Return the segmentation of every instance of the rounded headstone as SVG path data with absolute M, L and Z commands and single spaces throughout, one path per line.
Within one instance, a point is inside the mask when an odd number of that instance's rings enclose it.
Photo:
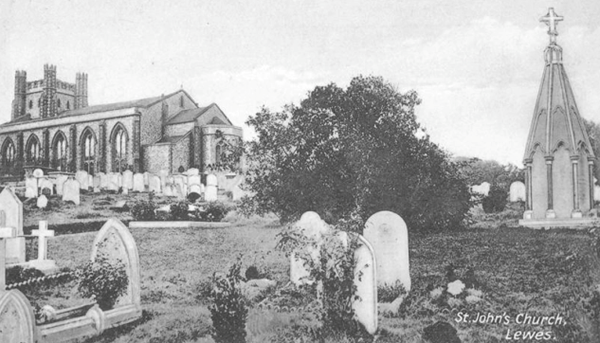
M 35 169 L 33 172 L 33 176 L 37 178 L 43 177 L 44 175 L 44 173 L 42 169 Z
M 37 199 L 37 207 L 42 209 L 47 207 L 48 203 L 48 200 L 46 196 L 44 195 L 40 195 Z

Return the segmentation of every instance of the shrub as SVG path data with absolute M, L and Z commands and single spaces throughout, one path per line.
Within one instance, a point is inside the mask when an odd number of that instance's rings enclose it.
M 392 302 L 398 298 L 407 294 L 403 284 L 398 280 L 394 285 L 390 285 L 386 284 L 382 286 L 378 287 L 377 295 L 378 297 L 378 302 L 388 303 Z
M 187 195 L 187 200 L 192 203 L 196 202 L 200 197 L 201 199 L 201 195 L 197 193 L 191 193 Z
M 260 279 L 260 274 L 256 266 L 251 266 L 247 268 L 245 274 L 246 280 Z
M 220 222 L 225 216 L 230 209 L 221 202 L 216 201 L 214 202 L 208 202 L 204 210 L 202 211 L 197 211 L 195 215 L 199 221 Z
M 148 201 L 141 201 L 137 203 L 132 207 L 131 212 L 132 215 L 135 221 L 150 221 L 155 220 L 155 204 L 150 200 Z
M 239 260 L 231 266 L 228 274 L 224 277 L 214 277 L 213 282 L 214 288 L 212 292 L 212 297 L 213 303 L 209 308 L 213 325 L 212 336 L 216 343 L 244 343 L 246 335 L 245 329 L 248 311 L 245 304 L 240 288 L 241 274 L 240 276 L 241 264 L 241 260 Z
M 189 219 L 188 210 L 189 206 L 187 202 L 185 201 L 181 201 L 170 205 L 170 215 L 172 220 L 187 220 Z
M 507 203 L 508 192 L 503 188 L 497 185 L 492 185 L 489 192 L 488 196 L 483 198 L 482 203 L 483 208 L 486 213 L 493 213 L 503 211 Z
M 81 268 L 79 276 L 79 284 L 78 289 L 82 296 L 86 297 L 90 297 L 94 296 L 98 304 L 102 310 L 107 310 L 113 308 L 119 296 L 125 293 L 128 286 L 128 277 L 123 262 L 119 260 L 115 261 L 111 261 L 104 255 L 98 254 L 94 262 L 90 261 Z

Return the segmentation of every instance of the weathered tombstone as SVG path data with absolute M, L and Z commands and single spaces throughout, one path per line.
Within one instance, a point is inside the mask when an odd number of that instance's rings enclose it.
M 64 183 L 68 180 L 68 176 L 64 175 L 59 175 L 56 179 L 56 192 L 58 195 L 62 195 L 63 193 L 63 189 Z
M 79 188 L 87 191 L 89 187 L 89 180 L 87 171 L 81 170 L 80 170 L 76 172 L 75 178 L 79 183 L 81 188 Z
M 123 181 L 123 188 L 132 189 L 133 189 L 133 172 L 129 170 L 127 170 L 122 173 Z
M 126 292 L 117 299 L 114 308 L 119 308 L 124 312 L 126 311 L 138 317 L 141 316 L 140 289 L 140 270 L 139 257 L 137 247 L 133 237 L 125 225 L 115 218 L 110 218 L 104 225 L 98 233 L 94 241 L 92 249 L 91 260 L 94 261 L 100 256 L 105 257 L 109 262 L 116 263 L 124 263 L 128 278 L 128 286 Z
M 164 189 L 167 183 L 167 178 L 169 174 L 169 172 L 168 171 L 163 169 L 164 170 L 160 170 L 158 176 L 160 177 L 161 183 L 161 189 L 165 190 Z
M 40 186 L 40 193 L 44 194 L 44 189 L 46 189 L 48 190 L 50 195 L 54 194 L 53 187 L 54 187 L 53 183 L 49 180 L 47 179 L 43 179 Z
M 472 186 L 472 191 L 476 193 L 480 194 L 484 196 L 488 196 L 490 189 L 490 183 L 486 182 L 484 182 L 479 185 L 475 186 Z
M 357 321 L 363 325 L 368 333 L 373 334 L 377 331 L 378 322 L 377 295 L 377 269 L 375 265 L 377 260 L 373 248 L 364 237 L 359 236 L 359 240 L 361 244 L 355 251 L 354 255 L 356 264 L 354 275 L 354 283 L 356 287 L 356 297 L 353 301 L 352 305 Z
M 322 242 L 323 236 L 331 230 L 328 225 L 324 222 L 316 212 L 309 211 L 304 213 L 301 217 L 299 221 L 294 224 L 293 229 L 314 243 L 314 245 L 308 245 L 303 248 L 307 250 L 297 250 L 293 251 L 290 257 L 290 281 L 296 285 L 309 284 L 314 282 L 310 277 L 310 270 L 305 266 L 306 262 L 302 257 L 311 258 L 314 263 L 318 263 L 319 253 L 320 246 Z
M 10 187 L 6 187 L 0 194 L 0 231 L 2 231 L 0 237 L 4 237 L 6 242 L 6 263 L 8 264 L 25 263 L 25 238 L 23 237 L 23 206 L 21 202 Z
M 404 287 L 407 293 L 411 290 L 411 284 L 409 262 L 409 249 L 407 227 L 403 219 L 398 215 L 389 211 L 382 211 L 374 214 L 367 220 L 363 234 L 372 246 L 376 254 L 377 268 L 377 276 L 378 286 L 394 286 L 399 281 Z
M 78 181 L 70 178 L 64 183 L 63 188 L 63 193 L 62 200 L 65 201 L 71 201 L 78 205 L 80 204 L 80 185 Z
M 32 230 L 32 236 L 38 236 L 38 258 L 35 260 L 31 260 L 28 262 L 29 266 L 33 267 L 45 273 L 50 273 L 54 272 L 58 270 L 55 261 L 47 259 L 47 238 L 54 236 L 54 230 L 48 230 L 48 221 L 39 221 L 39 230 Z
M 199 175 L 199 169 L 195 168 L 191 168 L 189 169 L 188 169 L 186 173 L 188 176 Z
M 120 188 L 123 187 L 124 183 L 123 182 L 123 178 L 122 174 L 118 173 L 117 174 L 117 183 Z
M 154 192 L 158 194 L 162 193 L 161 184 L 161 180 L 158 176 L 152 175 L 150 176 L 149 177 L 149 190 L 150 192 Z
M 192 185 L 197 185 L 201 184 L 201 177 L 198 175 L 193 175 L 189 176 L 187 182 L 189 188 Z
M 188 189 L 188 195 L 194 193 L 200 195 L 203 193 L 201 187 L 201 185 L 195 184 L 191 185 L 190 186 Z
M 46 196 L 42 194 L 37 198 L 37 202 L 36 204 L 38 208 L 42 209 L 46 208 L 48 204 L 48 200 Z
M 3 287 L 0 291 L 0 342 L 13 343 L 11 342 L 24 343 L 32 343 L 37 342 L 36 327 L 36 322 L 33 310 L 27 298 L 18 290 L 14 289 L 6 292 Z M 0 246 L 2 246 L 3 240 L 0 238 Z M 4 273 L 4 265 L 1 269 Z M 0 247 L 0 253 L 2 253 L 2 248 Z
M 100 178 L 100 182 L 99 187 L 102 189 L 104 189 L 108 187 L 108 175 L 102 172 L 100 172 L 96 174 Z
M 145 186 L 149 186 L 149 179 L 151 174 L 148 172 L 144 172 L 143 174 L 144 180 L 144 184 Z
M 96 174 L 93 178 L 93 180 L 92 184 L 94 189 L 98 188 L 99 190 L 101 187 L 101 177 L 97 175 Z
M 208 174 L 207 177 L 205 193 L 205 200 L 208 201 L 216 201 L 218 197 L 217 182 L 217 177 L 213 174 Z
M 37 179 L 32 177 L 28 177 L 25 179 L 26 193 L 26 198 L 34 198 L 38 196 L 38 188 Z
M 135 173 L 133 176 L 133 191 L 139 192 L 143 192 L 145 191 L 144 176 L 143 174 L 139 173 Z
M 172 185 L 167 183 L 164 188 L 163 193 L 166 196 L 170 196 L 168 197 L 174 196 L 173 188 Z
M 174 194 L 178 199 L 179 200 L 184 200 L 186 196 L 186 194 L 180 184 L 175 184 L 174 187 Z
M 111 185 L 111 183 L 116 185 L 117 190 L 118 190 L 119 184 L 119 178 L 120 174 L 116 173 L 109 173 L 108 176 L 108 181 L 107 188 L 113 190 L 114 190 L 114 185 Z
M 510 201 L 513 202 L 521 201 L 525 201 L 526 193 L 525 183 L 518 181 L 514 181 L 510 186 Z

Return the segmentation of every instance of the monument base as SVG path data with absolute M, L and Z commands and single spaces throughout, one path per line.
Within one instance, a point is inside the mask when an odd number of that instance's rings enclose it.
M 580 218 L 559 218 L 525 219 L 519 220 L 519 225 L 525 227 L 541 229 L 544 228 L 585 228 L 600 225 L 600 218 L 594 217 L 584 217 Z

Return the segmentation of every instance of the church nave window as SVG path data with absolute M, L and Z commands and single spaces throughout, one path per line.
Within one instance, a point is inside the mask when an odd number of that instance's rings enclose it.
M 123 127 L 119 126 L 116 131 L 113 137 L 113 172 L 122 172 L 126 170 L 128 163 L 127 154 L 127 150 L 128 140 L 127 133 Z
M 15 157 L 15 147 L 11 139 L 6 139 L 3 145 L 2 152 L 2 165 L 3 173 L 12 173 L 12 168 L 14 167 Z
M 89 129 L 85 134 L 83 141 L 83 167 L 82 169 L 86 171 L 90 174 L 94 174 L 95 164 L 95 139 L 92 132 Z
M 53 168 L 57 169 L 62 171 L 67 170 L 67 162 L 66 141 L 64 135 L 59 133 L 55 140 L 53 147 Z

